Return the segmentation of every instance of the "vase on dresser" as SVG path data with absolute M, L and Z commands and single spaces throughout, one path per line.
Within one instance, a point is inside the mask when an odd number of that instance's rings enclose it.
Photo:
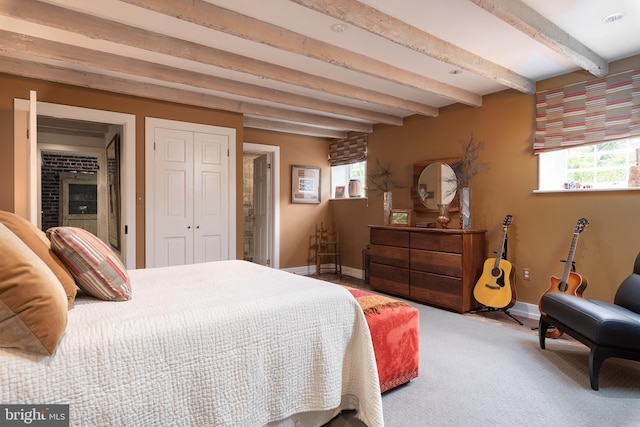
M 449 204 L 438 204 L 439 214 L 437 218 L 438 223 L 440 223 L 441 227 L 445 229 L 448 228 L 448 225 L 451 220 L 450 216 L 449 215 Z
M 384 220 L 384 225 L 389 225 L 390 221 L 390 215 L 392 208 L 392 192 L 387 191 L 383 193 L 383 198 Z
M 460 190 L 460 197 L 459 201 L 460 209 L 460 215 L 461 229 L 472 229 L 471 217 L 470 204 L 470 199 L 471 191 L 469 187 L 461 187 Z

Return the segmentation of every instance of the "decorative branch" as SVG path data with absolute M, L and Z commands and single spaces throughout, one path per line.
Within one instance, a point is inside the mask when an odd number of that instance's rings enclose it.
M 384 193 L 390 191 L 390 187 L 399 188 L 403 188 L 403 186 L 392 178 L 391 164 L 382 165 L 378 159 L 376 159 L 376 166 L 368 175 L 368 187 L 369 189 L 373 188 L 376 192 Z
M 488 164 L 484 163 L 477 163 L 479 152 L 483 147 L 484 143 L 481 141 L 475 141 L 472 133 L 469 140 L 469 141 L 465 143 L 463 141 L 463 153 L 460 160 L 452 164 L 452 168 L 454 169 L 456 176 L 458 188 L 468 187 L 471 179 L 480 172 L 488 168 Z

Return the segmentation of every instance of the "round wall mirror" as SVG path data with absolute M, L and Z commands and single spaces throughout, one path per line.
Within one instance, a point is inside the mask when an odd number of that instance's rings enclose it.
M 418 182 L 418 193 L 423 205 L 430 209 L 438 210 L 438 204 L 450 204 L 453 200 L 455 196 L 457 187 L 457 181 L 455 173 L 451 166 L 442 162 L 433 162 L 426 166 L 420 174 Z

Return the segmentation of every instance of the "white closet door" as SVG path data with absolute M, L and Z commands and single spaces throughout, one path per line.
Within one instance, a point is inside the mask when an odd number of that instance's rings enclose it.
M 155 135 L 155 229 L 155 266 L 161 266 L 180 265 L 193 263 L 193 249 L 194 245 L 193 222 L 193 158 L 194 136 L 193 132 L 169 129 L 155 128 Z
M 194 210 L 193 208 L 195 231 L 194 262 L 218 261 L 227 258 L 229 233 L 236 230 L 228 230 L 229 218 L 229 210 L 227 204 L 229 187 L 228 178 L 228 157 L 229 139 L 227 135 L 223 135 L 203 133 L 194 133 Z

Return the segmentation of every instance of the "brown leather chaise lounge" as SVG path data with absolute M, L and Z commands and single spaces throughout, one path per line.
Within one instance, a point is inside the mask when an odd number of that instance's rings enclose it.
M 539 326 L 539 340 L 541 349 L 545 349 L 545 337 L 548 327 L 552 325 L 590 347 L 589 365 L 591 389 L 598 390 L 598 376 L 601 365 L 608 357 L 614 357 L 640 361 L 640 253 L 635 260 L 633 271 L 622 283 L 616 293 L 613 304 L 602 301 L 585 299 L 565 293 L 545 293 L 540 300 L 541 315 Z

